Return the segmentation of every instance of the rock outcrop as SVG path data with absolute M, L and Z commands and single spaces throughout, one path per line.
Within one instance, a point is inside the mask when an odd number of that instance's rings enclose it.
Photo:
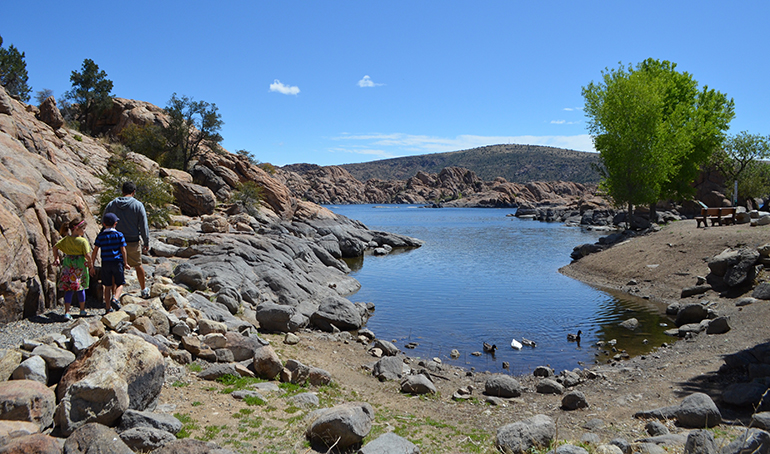
M 190 259 L 190 267 L 203 267 L 206 271 L 191 289 L 212 289 L 216 292 L 227 286 L 233 289 L 230 294 L 216 298 L 232 312 L 244 301 L 255 309 L 261 302 L 273 302 L 296 307 L 301 299 L 306 302 L 299 312 L 309 319 L 324 299 L 341 297 L 357 290 L 357 283 L 346 275 L 349 271 L 340 258 L 360 256 L 368 249 L 388 247 L 417 247 L 422 243 L 411 238 L 368 230 L 365 226 L 309 202 L 301 201 L 281 182 L 242 156 L 206 151 L 193 162 L 190 173 L 162 168 L 146 157 L 132 153 L 118 157 L 104 140 L 96 140 L 60 125 L 53 114 L 37 118 L 21 103 L 12 99 L 0 88 L 0 221 L 3 231 L 0 241 L 0 322 L 32 316 L 55 305 L 57 294 L 55 283 L 57 270 L 53 265 L 52 246 L 59 238 L 58 228 L 78 216 L 89 220 L 85 235 L 92 243 L 98 232 L 98 196 L 104 185 L 96 175 L 106 172 L 110 159 L 127 159 L 152 176 L 163 177 L 174 186 L 175 204 L 181 213 L 192 217 L 215 214 L 203 227 L 198 219 L 186 218 L 177 221 L 186 228 L 152 233 L 152 255 L 169 258 L 167 275 L 174 276 L 173 271 L 183 259 Z M 97 120 L 97 130 L 114 137 L 128 125 L 165 125 L 168 121 L 162 109 L 145 102 L 116 98 L 111 109 Z M 261 187 L 264 201 L 254 213 L 241 213 L 243 207 L 229 204 L 230 196 L 247 180 Z M 346 316 L 345 326 L 360 326 L 366 321 L 363 313 L 360 318 Z M 329 329 L 341 312 L 329 319 L 317 319 Z M 55 99 L 46 100 L 46 112 L 55 108 Z
M 595 196 L 596 186 L 567 182 L 555 182 L 511 183 L 500 177 L 490 182 L 483 182 L 472 170 L 456 167 L 447 167 L 437 174 L 430 174 L 421 171 L 407 180 L 390 180 L 370 179 L 364 182 L 357 180 L 346 170 L 340 166 L 291 165 L 277 171 L 276 176 L 298 197 L 321 204 L 395 203 L 422 204 L 451 207 L 486 207 L 559 206 L 574 204 L 581 200 L 580 205 L 606 206 L 606 202 Z

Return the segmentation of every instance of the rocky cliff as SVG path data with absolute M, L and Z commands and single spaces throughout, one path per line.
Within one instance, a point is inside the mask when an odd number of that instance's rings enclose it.
M 358 180 L 342 167 L 338 166 L 323 167 L 305 164 L 299 164 L 278 169 L 276 176 L 298 197 L 321 204 L 394 203 L 423 204 L 438 204 L 455 207 L 517 207 L 521 205 L 567 205 L 582 199 L 591 199 L 595 204 L 606 205 L 596 194 L 596 186 L 570 182 L 546 182 L 512 183 L 500 177 L 488 182 L 482 181 L 472 170 L 456 167 L 446 167 L 436 175 L 418 171 L 416 175 L 406 180 L 390 180 L 370 179 L 364 182 Z
M 357 283 L 346 275 L 349 270 L 339 258 L 363 255 L 369 247 L 419 247 L 419 240 L 370 230 L 358 222 L 339 216 L 313 203 L 296 198 L 283 183 L 239 155 L 207 153 L 200 157 L 189 172 L 162 168 L 145 156 L 129 153 L 119 158 L 132 160 L 147 173 L 162 177 L 173 186 L 177 213 L 172 228 L 152 231 L 151 254 L 145 263 L 151 274 L 164 275 L 202 291 L 227 291 L 236 308 L 254 315 L 258 304 L 268 302 L 298 308 L 300 324 L 308 322 L 323 301 L 340 305 L 351 304 L 342 297 L 357 289 Z M 66 128 L 51 97 L 39 108 L 15 101 L 0 87 L 0 293 L 0 322 L 31 316 L 55 305 L 57 297 L 55 285 L 57 270 L 52 261 L 52 246 L 59 239 L 58 228 L 78 215 L 90 221 L 85 235 L 92 243 L 99 228 L 97 196 L 104 189 L 98 175 L 107 171 L 108 162 L 116 157 L 109 140 L 93 138 Z M 165 124 L 163 110 L 148 103 L 117 98 L 98 124 L 109 137 L 130 124 Z M 241 212 L 227 201 L 234 190 L 244 181 L 253 181 L 263 188 L 264 201 L 255 217 Z

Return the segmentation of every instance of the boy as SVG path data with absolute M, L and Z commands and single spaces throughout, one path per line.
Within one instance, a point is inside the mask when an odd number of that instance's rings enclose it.
M 103 229 L 95 240 L 92 261 L 94 264 L 98 253 L 101 248 L 102 268 L 101 277 L 102 281 L 105 306 L 105 313 L 111 312 L 111 304 L 116 310 L 120 309 L 119 299 L 125 282 L 124 269 L 130 269 L 127 260 L 125 236 L 114 228 L 119 220 L 115 213 L 105 213 L 103 217 Z

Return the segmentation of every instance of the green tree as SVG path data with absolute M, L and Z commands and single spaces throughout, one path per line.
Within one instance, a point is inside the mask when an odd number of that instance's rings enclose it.
M 24 102 L 28 102 L 30 98 L 29 94 L 32 89 L 27 85 L 28 77 L 24 52 L 19 52 L 12 44 L 6 49 L 1 48 L 3 41 L 0 36 L 0 83 L 10 95 L 19 99 Z
M 169 101 L 165 110 L 169 118 L 169 124 L 164 130 L 164 135 L 167 142 L 167 151 L 164 160 L 169 167 L 175 167 L 187 171 L 191 160 L 199 154 L 203 145 L 207 146 L 216 151 L 220 149 L 219 144 L 223 139 L 219 132 L 223 124 L 217 106 L 204 101 L 193 101 L 193 99 L 183 95 L 179 98 L 175 92 Z
M 768 165 L 767 161 L 770 157 L 770 136 L 766 137 L 756 134 L 752 134 L 744 131 L 727 138 L 722 149 L 714 153 L 711 162 L 725 177 L 729 183 L 738 181 L 738 198 L 743 199 L 766 196 L 770 188 L 770 181 L 768 177 Z
M 691 185 L 701 168 L 724 139 L 724 133 L 734 115 L 734 103 L 723 94 L 705 87 L 701 90 L 690 74 L 677 72 L 675 63 L 649 59 L 637 65 L 604 70 L 601 83 L 592 82 L 582 89 L 589 131 L 600 154 L 603 187 L 618 205 L 627 204 L 630 215 L 635 205 L 650 204 L 654 213 L 654 205 L 663 197 L 687 197 L 695 192 Z
M 36 91 L 35 95 L 35 99 L 37 103 L 38 106 L 42 104 L 48 97 L 53 96 L 53 90 L 45 88 L 45 89 L 40 90 Z
M 72 71 L 70 78 L 72 89 L 64 94 L 65 99 L 71 100 L 77 107 L 77 119 L 86 132 L 92 132 L 94 124 L 100 113 L 111 106 L 113 95 L 109 93 L 113 90 L 113 82 L 107 78 L 106 72 L 102 70 L 90 59 L 84 59 L 81 72 Z

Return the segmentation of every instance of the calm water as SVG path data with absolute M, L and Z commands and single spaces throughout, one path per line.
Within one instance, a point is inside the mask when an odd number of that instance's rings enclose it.
M 327 207 L 335 212 L 361 221 L 370 228 L 408 235 L 426 241 L 423 247 L 408 251 L 397 251 L 385 257 L 368 256 L 351 264 L 353 275 L 362 285 L 361 291 L 350 297 L 351 301 L 373 302 L 377 308 L 367 326 L 381 338 L 394 341 L 411 356 L 440 358 L 445 362 L 483 370 L 500 371 L 502 362 L 508 361 L 514 374 L 530 373 L 536 366 L 548 364 L 558 371 L 608 358 L 595 342 L 617 339 L 616 348 L 637 355 L 672 339 L 665 337 L 662 324 L 671 323 L 663 315 L 664 307 L 639 299 L 616 297 L 558 273 L 558 268 L 571 262 L 569 255 L 575 245 L 595 241 L 604 234 L 556 224 L 507 217 L 511 209 L 430 209 L 404 205 L 349 205 Z M 528 338 L 537 342 L 537 348 L 524 347 L 520 352 L 509 347 L 512 339 Z M 636 317 L 643 325 L 634 333 L 618 326 L 618 322 Z M 471 356 L 471 352 L 481 351 L 483 342 L 498 345 L 496 355 Z M 583 332 L 581 345 L 567 341 L 567 333 Z M 449 356 L 452 349 L 460 350 L 461 358 L 454 360 Z M 413 351 L 403 348 L 409 341 L 420 344 Z

